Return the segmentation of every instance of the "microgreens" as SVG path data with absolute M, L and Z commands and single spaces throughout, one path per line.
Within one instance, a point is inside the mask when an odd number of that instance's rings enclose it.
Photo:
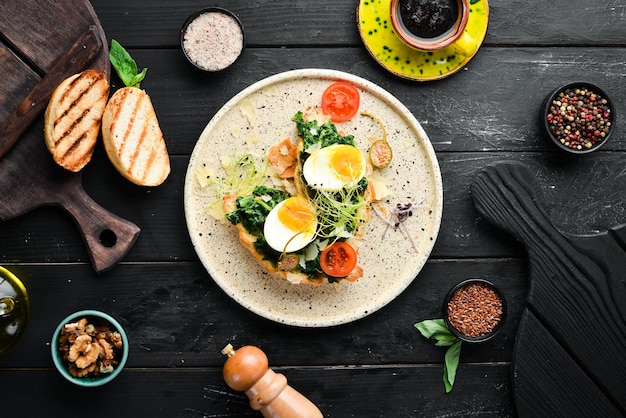
M 251 194 L 255 188 L 263 183 L 267 173 L 267 161 L 256 157 L 250 153 L 246 153 L 237 158 L 225 159 L 222 162 L 226 175 L 221 181 L 217 183 L 218 194 L 222 197 L 228 194 L 234 194 L 238 196 L 246 196 Z
M 361 215 L 365 209 L 367 204 L 366 200 L 362 196 L 362 190 L 358 187 L 354 188 L 344 188 L 337 192 L 330 192 L 319 190 L 312 190 L 310 194 L 312 204 L 316 209 L 318 217 L 318 236 L 322 238 L 347 238 L 352 236 L 362 221 Z

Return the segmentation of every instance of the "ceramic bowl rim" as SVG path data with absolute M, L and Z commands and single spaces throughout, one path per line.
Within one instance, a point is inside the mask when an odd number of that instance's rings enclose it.
M 490 281 L 482 278 L 469 278 L 471 279 L 466 279 L 454 285 L 448 292 L 443 300 L 442 309 L 444 322 L 451 333 L 461 340 L 467 342 L 475 343 L 488 341 L 498 334 L 506 320 L 507 316 L 507 306 L 505 297 L 502 291 Z M 448 304 L 452 296 L 457 290 L 466 285 L 473 283 L 482 283 L 494 290 L 502 302 L 502 314 L 499 322 L 495 326 L 491 332 L 477 337 L 471 337 L 464 334 L 457 330 L 450 322 L 448 318 L 447 309 Z
M 90 309 L 75 312 L 65 317 L 58 325 L 53 334 L 51 342 L 51 354 L 55 367 L 65 379 L 76 385 L 86 387 L 94 387 L 103 385 L 111 381 L 121 373 L 127 361 L 129 354 L 129 343 L 127 335 L 120 323 L 110 315 L 104 312 Z M 94 317 L 108 321 L 121 335 L 123 343 L 122 350 L 122 355 L 118 365 L 112 373 L 97 377 L 79 378 L 71 376 L 67 366 L 63 361 L 58 352 L 58 342 L 61 331 L 64 325 L 76 321 L 82 317 Z
M 580 155 L 592 153 L 601 148 L 609 141 L 615 129 L 616 113 L 614 102 L 606 91 L 599 86 L 590 82 L 580 81 L 575 82 L 569 82 L 554 89 L 546 96 L 540 108 L 539 117 L 539 123 L 546 136 L 561 150 L 571 154 Z M 598 144 L 588 149 L 580 150 L 575 150 L 564 145 L 550 132 L 547 116 L 549 110 L 550 104 L 559 93 L 569 88 L 575 87 L 585 87 L 600 95 L 607 100 L 607 105 L 611 111 L 610 119 L 611 125 L 607 134 L 603 140 Z
M 456 20 L 453 28 L 448 35 L 439 41 L 422 41 L 420 37 L 414 35 L 407 29 L 396 11 L 398 9 L 400 0 L 390 0 L 390 18 L 393 30 L 400 40 L 409 47 L 422 51 L 430 52 L 440 50 L 449 46 L 456 42 L 463 34 L 469 20 L 469 1 L 463 0 L 458 0 L 458 2 L 466 5 L 462 11 L 460 19 Z
M 187 61 L 197 69 L 206 73 L 218 73 L 234 65 L 241 57 L 246 47 L 246 38 L 244 26 L 238 16 L 233 12 L 222 7 L 214 6 L 210 7 L 205 7 L 194 12 L 185 20 L 180 30 L 180 47 Z M 234 19 L 240 28 L 242 35 L 242 49 L 236 59 L 225 67 L 215 70 L 208 69 L 199 65 L 190 58 L 184 46 L 184 36 L 188 27 L 191 22 L 201 15 L 207 13 L 211 13 L 213 12 L 222 13 Z

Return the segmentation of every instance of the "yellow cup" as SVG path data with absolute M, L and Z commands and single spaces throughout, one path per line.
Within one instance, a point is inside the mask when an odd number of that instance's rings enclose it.
M 478 43 L 466 30 L 469 17 L 470 7 L 469 0 L 432 0 L 427 2 L 416 0 L 390 0 L 390 18 L 394 31 L 403 43 L 416 50 L 427 52 L 437 51 L 452 45 L 458 54 L 465 56 L 472 56 L 478 48 Z M 456 12 L 447 22 L 440 33 L 433 33 L 432 36 L 423 34 L 430 30 L 424 21 L 439 15 L 452 12 Z
M 468 57 L 472 56 L 476 51 L 478 47 L 477 41 L 465 30 L 464 30 L 459 38 L 452 44 L 456 51 L 461 55 Z

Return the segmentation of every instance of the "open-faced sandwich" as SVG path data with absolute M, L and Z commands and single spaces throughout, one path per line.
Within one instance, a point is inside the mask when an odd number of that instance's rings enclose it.
M 363 276 L 363 270 L 358 264 L 357 256 L 364 225 L 369 219 L 370 202 L 375 198 L 375 192 L 368 181 L 367 174 L 372 168 L 364 153 L 359 149 L 353 136 L 341 134 L 330 120 L 319 112 L 311 111 L 306 116 L 300 111 L 293 117 L 298 133 L 296 140 L 285 139 L 270 148 L 267 158 L 269 166 L 289 186 L 276 188 L 264 185 L 256 186 L 250 195 L 229 194 L 223 197 L 222 207 L 228 220 L 238 228 L 240 241 L 266 270 L 291 282 L 317 285 L 342 280 L 355 281 Z

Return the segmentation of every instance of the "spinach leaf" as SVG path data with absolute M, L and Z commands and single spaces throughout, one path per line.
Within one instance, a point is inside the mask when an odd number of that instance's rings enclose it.
M 303 119 L 303 113 L 300 111 L 291 119 L 296 123 L 298 134 L 303 140 L 303 149 L 305 150 L 319 142 L 322 148 L 330 145 L 339 144 L 346 144 L 356 146 L 356 142 L 353 135 L 349 135 L 343 136 L 338 133 L 335 125 L 329 121 L 320 126 L 316 120 L 312 120 L 305 122 Z
M 325 274 L 321 268 L 320 261 L 320 257 L 319 253 L 315 259 L 306 261 L 304 268 L 301 268 L 302 273 L 306 274 L 308 278 L 313 279 L 317 279 L 320 274 Z M 331 277 L 328 277 L 330 283 Z
M 147 68 L 144 68 L 139 74 L 137 64 L 127 51 L 114 39 L 112 39 L 110 51 L 109 55 L 111 63 L 113 67 L 125 86 L 130 87 L 135 87 L 140 88 L 140 84 L 143 80 L 147 72 Z
M 263 258 L 263 260 L 267 260 L 271 262 L 275 267 L 280 259 L 282 255 L 281 253 L 276 251 L 270 247 L 266 240 L 264 234 L 259 234 L 253 244 L 255 249 Z
M 236 209 L 226 214 L 226 218 L 233 224 L 241 223 L 248 232 L 255 235 L 261 235 L 263 232 L 263 226 L 266 218 L 272 208 L 288 197 L 287 193 L 281 190 L 271 188 L 264 186 L 257 186 L 249 196 L 241 196 L 236 199 Z

